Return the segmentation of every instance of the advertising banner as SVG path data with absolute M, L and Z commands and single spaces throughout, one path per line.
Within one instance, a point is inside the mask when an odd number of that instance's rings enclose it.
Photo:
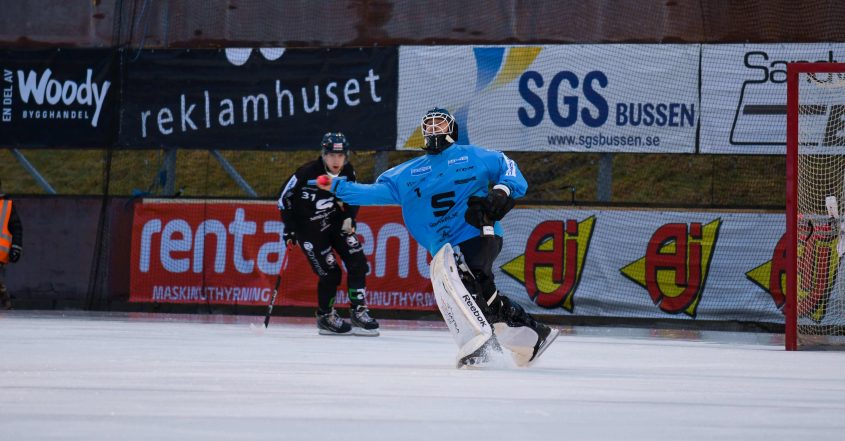
M 510 46 L 448 46 L 430 47 L 404 46 L 400 48 L 398 130 L 397 149 L 418 148 L 424 143 L 418 124 L 426 111 L 434 107 L 446 108 L 455 116 L 459 127 L 459 142 L 506 151 L 694 153 L 699 110 L 698 85 L 699 45 L 602 45 Z
M 505 244 L 494 265 L 497 287 L 531 313 L 546 315 L 652 318 L 783 323 L 786 260 L 783 214 L 719 212 L 672 212 L 615 210 L 515 209 L 504 219 Z M 277 305 L 316 307 L 316 278 L 300 249 L 285 249 L 282 238 L 283 228 L 274 202 L 148 200 L 136 205 L 131 248 L 130 300 L 136 302 L 233 304 L 259 306 L 268 304 L 277 274 L 282 275 Z M 430 255 L 407 234 L 398 207 L 363 207 L 358 218 L 358 233 L 371 269 L 367 277 L 368 304 L 375 309 L 436 310 L 429 278 Z M 829 324 L 845 320 L 827 313 L 826 305 L 845 300 L 834 282 L 839 259 L 831 259 L 837 243 L 828 239 L 806 244 L 798 251 L 804 266 L 816 272 L 812 277 L 830 280 L 815 292 L 802 292 L 799 311 L 814 323 Z M 341 284 L 338 294 L 338 304 L 349 302 Z M 286 252 L 290 254 L 283 270 Z
M 117 114 L 119 86 L 116 82 L 117 77 L 115 54 L 111 49 L 52 49 L 23 51 L 0 49 L 0 71 L 2 75 L 0 106 L 0 146 L 20 148 L 29 147 L 70 148 L 76 147 L 99 148 L 110 147 L 114 141 L 117 129 Z
M 329 49 L 232 48 L 223 50 L 166 50 L 124 51 L 121 59 L 126 72 L 119 142 L 121 146 L 131 148 L 179 147 L 184 148 L 302 150 L 318 148 L 322 134 L 329 131 L 343 131 L 354 148 L 370 150 L 393 150 L 396 138 L 395 121 L 397 86 L 398 52 L 396 48 Z
M 533 314 L 571 316 L 763 322 L 779 324 L 784 322 L 786 254 L 784 214 L 776 213 L 639 211 L 635 210 L 533 209 L 513 209 L 504 220 L 504 246 L 493 267 L 498 289 Z M 282 238 L 283 227 L 274 202 L 148 200 L 136 206 L 131 249 L 131 302 L 234 304 L 260 306 L 268 303 L 277 274 L 283 274 L 276 305 L 316 307 L 316 278 L 300 249 L 285 249 Z M 368 303 L 373 309 L 437 310 L 429 279 L 430 255 L 407 234 L 398 207 L 363 207 L 358 217 L 358 231 L 370 268 L 367 280 Z M 805 321 L 823 325 L 845 325 L 845 318 L 829 312 L 845 300 L 845 277 L 839 275 L 835 235 L 801 233 L 807 238 L 797 249 L 802 276 L 825 281 L 799 290 L 799 312 Z M 337 299 L 339 304 L 349 302 L 342 284 Z M 290 253 L 286 267 L 282 269 L 286 253 Z
M 300 248 L 286 249 L 282 237 L 284 229 L 274 202 L 229 201 L 184 201 L 148 200 L 136 205 L 132 237 L 130 301 L 137 302 L 230 304 L 261 306 L 269 303 L 277 275 L 282 274 L 276 305 L 317 307 L 316 279 Z M 367 304 L 374 309 L 435 310 L 436 306 L 429 279 L 428 264 L 430 257 L 425 249 L 411 239 L 402 221 L 398 207 L 363 208 L 358 213 L 357 231 L 370 267 L 367 279 Z M 348 302 L 343 282 L 336 302 L 343 304 Z M 282 269 L 286 253 L 290 253 L 286 267 Z
M 811 44 L 752 44 L 702 45 L 702 79 L 700 153 L 741 154 L 770 154 L 783 155 L 786 151 L 786 65 L 792 62 L 845 62 L 845 43 L 815 43 Z M 824 125 L 831 118 L 841 117 L 837 112 L 832 112 L 828 102 L 808 102 L 802 98 L 802 102 L 815 105 L 812 114 L 806 116 L 819 124 Z
M 764 322 L 783 323 L 786 257 L 784 238 L 785 223 L 784 214 L 739 213 L 710 213 L 595 210 L 513 210 L 505 220 L 505 246 L 496 263 L 497 286 L 531 312 L 539 314 Z M 841 317 L 825 317 L 823 309 L 832 296 L 845 297 L 826 290 L 810 295 L 803 310 L 817 321 L 844 321 Z M 819 274 L 834 275 L 836 262 L 829 259 L 829 244 L 801 254 Z

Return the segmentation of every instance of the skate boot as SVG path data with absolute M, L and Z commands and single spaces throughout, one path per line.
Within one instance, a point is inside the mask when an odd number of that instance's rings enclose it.
M 369 311 L 366 305 L 360 304 L 362 305 L 352 306 L 350 313 L 350 321 L 353 328 L 353 334 L 360 336 L 379 336 L 379 323 L 369 315 Z
M 539 357 L 558 336 L 560 331 L 537 321 L 520 306 L 503 296 L 499 296 L 500 300 L 496 313 L 492 318 L 494 331 L 501 344 L 512 352 L 514 361 L 518 366 L 525 367 L 532 365 Z
M 322 313 L 318 310 L 316 314 L 317 321 L 317 325 L 320 335 L 351 335 L 352 327 L 338 315 L 337 311 L 333 308 L 327 313 Z

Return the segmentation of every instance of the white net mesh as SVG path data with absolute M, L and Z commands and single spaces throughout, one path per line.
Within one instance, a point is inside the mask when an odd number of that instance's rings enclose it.
M 797 225 L 798 343 L 802 346 L 832 346 L 845 345 L 845 268 L 840 268 L 841 256 L 845 251 L 845 223 L 845 141 L 845 72 L 827 73 L 800 73 L 798 91 L 798 186 L 797 199 L 798 221 Z

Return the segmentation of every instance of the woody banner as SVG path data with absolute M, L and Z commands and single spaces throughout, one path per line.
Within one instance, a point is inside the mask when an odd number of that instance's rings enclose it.
M 111 147 L 116 137 L 120 85 L 115 52 L 109 49 L 62 49 L 52 48 L 37 50 L 0 50 L 0 71 L 2 75 L 0 94 L 0 145 L 5 147 L 28 148 L 96 148 Z

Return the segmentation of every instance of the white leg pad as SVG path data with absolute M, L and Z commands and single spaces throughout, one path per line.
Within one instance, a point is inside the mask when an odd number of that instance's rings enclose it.
M 447 243 L 440 249 L 431 262 L 430 269 L 431 280 L 436 301 L 443 317 L 458 347 L 458 359 L 470 354 L 478 349 L 493 336 L 493 330 L 473 298 L 464 286 L 460 278 L 451 245 Z
M 527 366 L 533 354 L 534 349 L 539 337 L 537 333 L 527 326 L 511 327 L 504 323 L 500 322 L 493 325 L 495 333 L 500 344 L 511 352 L 513 359 L 517 366 Z

